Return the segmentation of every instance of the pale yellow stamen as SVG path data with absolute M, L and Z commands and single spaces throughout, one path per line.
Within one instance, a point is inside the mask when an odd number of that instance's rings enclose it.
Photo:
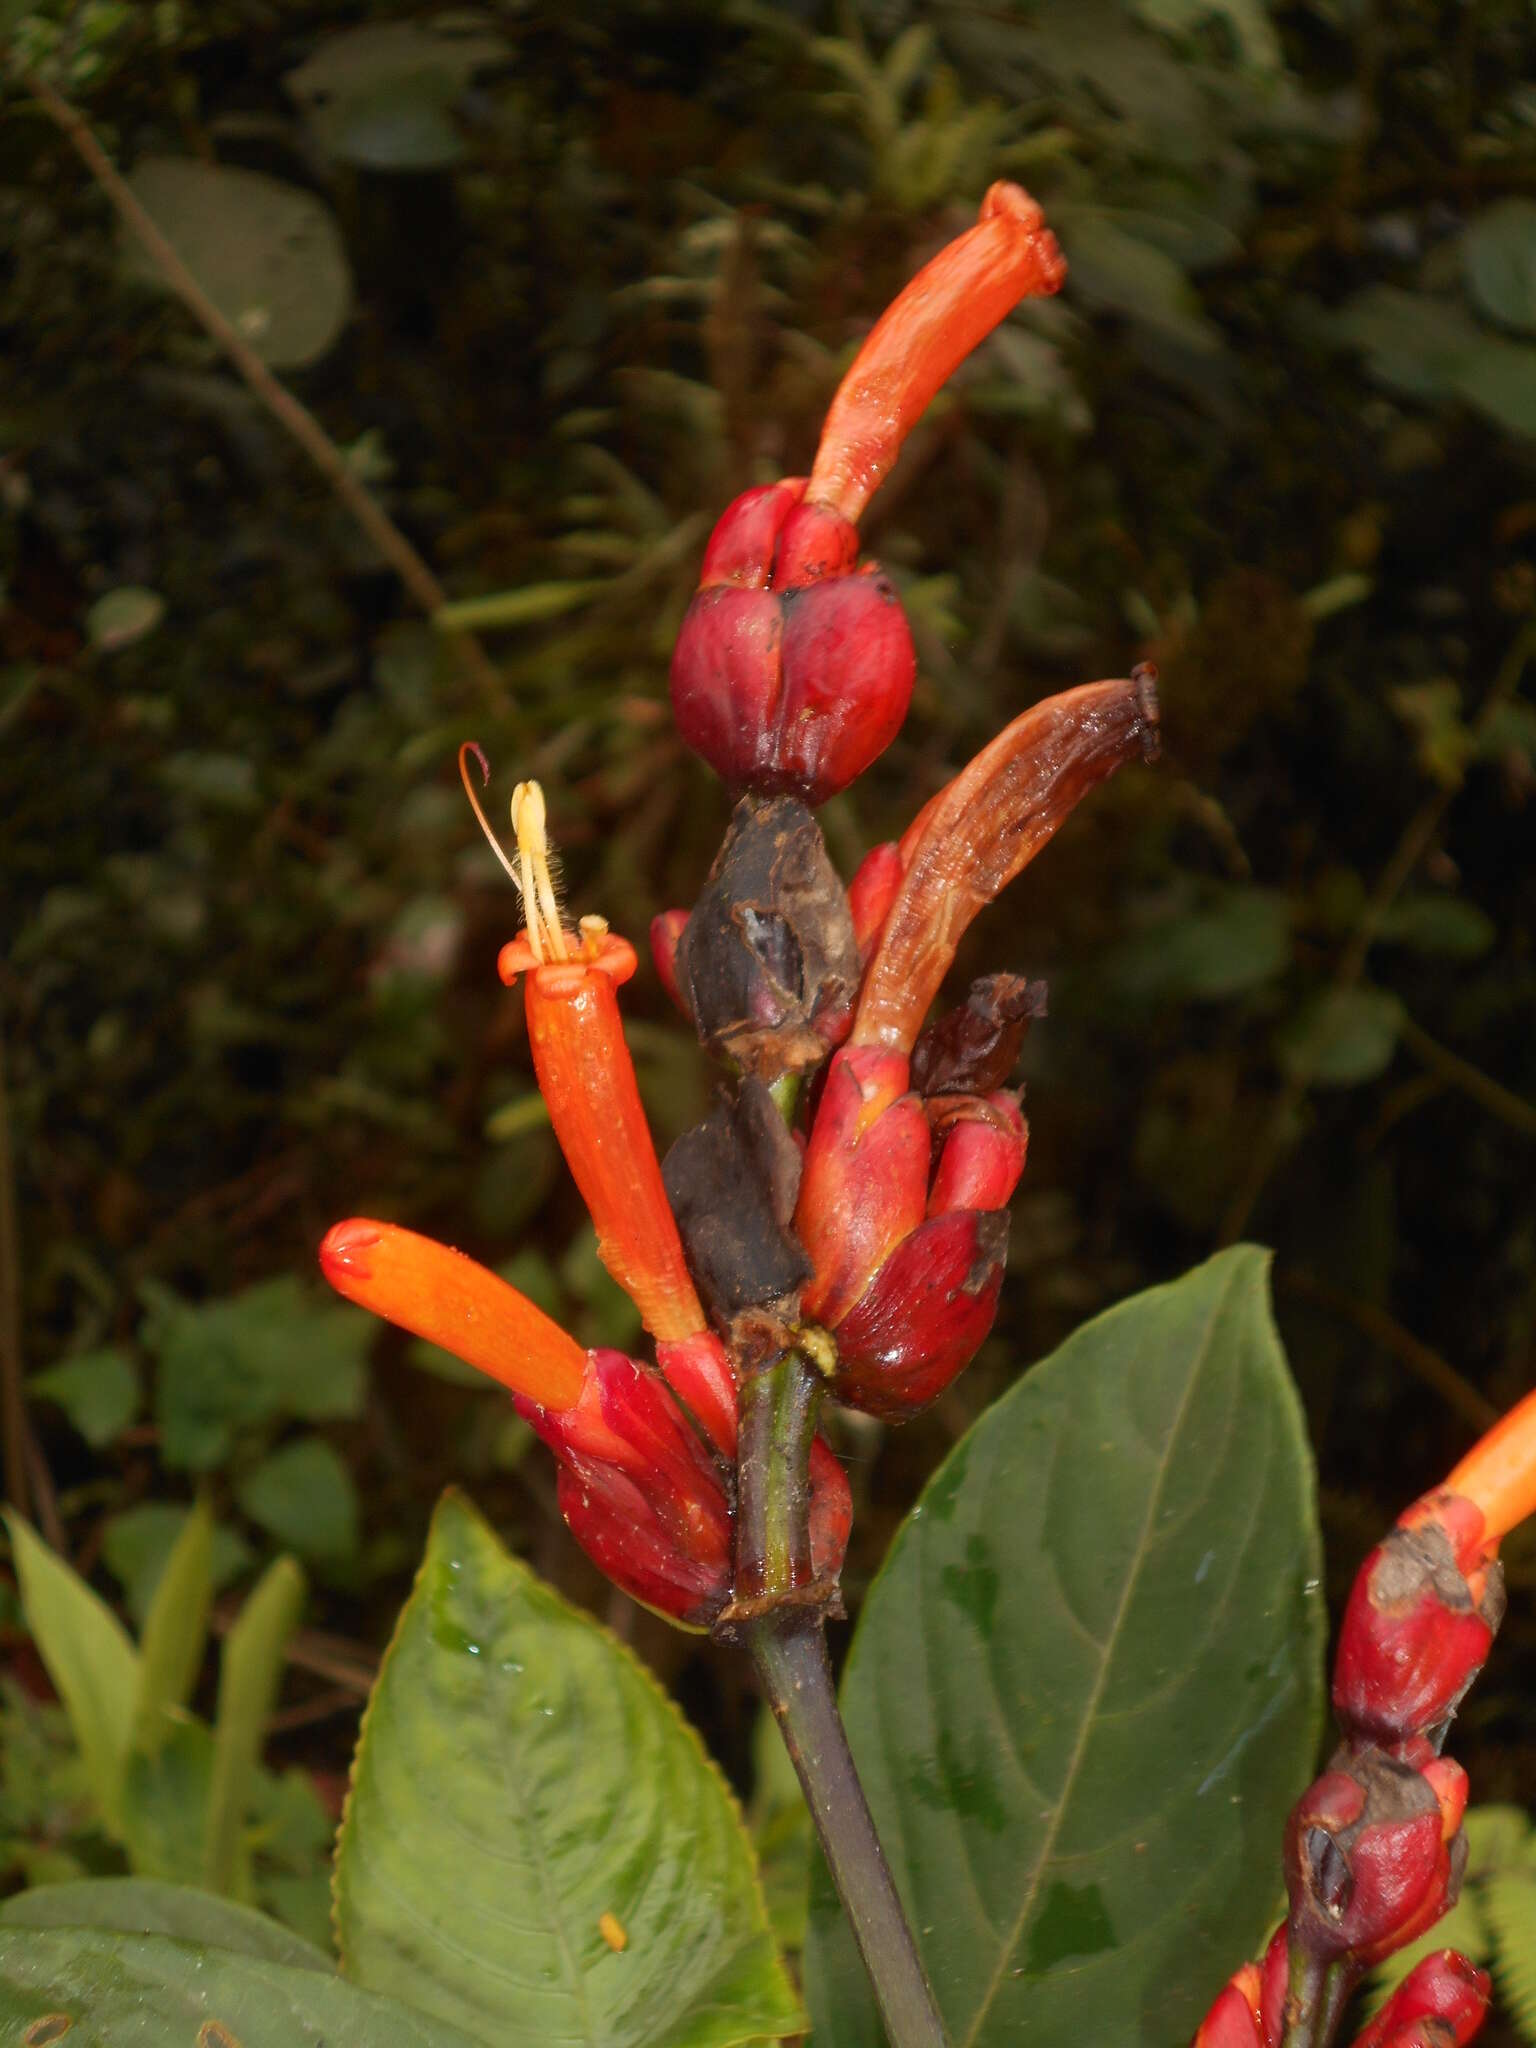
M 609 930 L 608 921 L 599 914 L 587 914 L 580 918 L 578 928 L 583 944 L 583 954 L 588 961 L 595 960 L 599 952 L 602 939 L 606 937 Z
M 546 806 L 540 783 L 531 780 L 517 784 L 511 799 L 511 819 L 517 842 L 519 861 L 519 880 L 530 947 L 541 964 L 548 956 L 563 962 L 569 957 L 553 875 L 546 829 Z

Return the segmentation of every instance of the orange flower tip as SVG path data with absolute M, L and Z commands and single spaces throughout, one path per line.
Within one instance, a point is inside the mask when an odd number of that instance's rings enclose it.
M 1446 1479 L 1445 1492 L 1470 1500 L 1481 1512 L 1485 1522 L 1484 1549 L 1490 1553 L 1505 1534 L 1536 1511 L 1536 1391 L 1532 1391 L 1492 1427 Z
M 637 972 L 638 956 L 631 942 L 609 931 L 605 919 L 584 916 L 578 929 L 564 931 L 569 954 L 563 961 L 537 957 L 526 931 L 502 947 L 498 956 L 498 975 L 504 984 L 512 987 L 523 974 L 536 974 L 541 994 L 552 996 L 576 994 L 591 969 L 602 973 L 620 987 Z
M 380 1226 L 366 1219 L 351 1219 L 334 1225 L 326 1235 L 319 1249 L 320 1264 L 327 1278 L 339 1292 L 348 1293 L 353 1286 L 365 1284 L 372 1278 L 372 1254 L 381 1241 Z

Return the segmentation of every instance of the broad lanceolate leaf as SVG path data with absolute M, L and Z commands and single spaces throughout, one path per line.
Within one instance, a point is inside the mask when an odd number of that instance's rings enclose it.
M 107 1826 L 114 1834 L 120 1830 L 122 1782 L 132 1734 L 139 1670 L 139 1658 L 125 1629 L 107 1604 L 12 1511 L 4 1516 L 10 1536 L 26 1622 L 67 1712 Z
M 793 2033 L 803 2024 L 771 1940 L 749 1847 L 731 1797 L 691 1731 L 648 1673 L 595 1622 L 568 1606 L 512 1558 L 464 1501 L 450 1492 L 436 1511 L 425 1559 L 367 1710 L 337 1856 L 334 1900 L 345 1971 L 355 1982 L 396 1995 L 498 2048 L 575 2044 L 603 2048 L 707 2048 Z M 628 1940 L 619 1953 L 604 1938 L 616 1923 Z
M 23 1892 L 0 1904 L 0 1926 L 41 1929 L 77 1928 L 131 1935 L 160 1935 L 303 1969 L 331 1972 L 331 1959 L 267 1916 L 187 1886 L 142 1879 L 110 1878 L 51 1884 Z
M 1096 1319 L 987 1412 L 932 1479 L 869 1595 L 842 1688 L 852 1745 L 956 2048 L 1174 2043 L 1190 2036 L 1211 1991 L 1263 1939 L 1279 1905 L 1278 1847 L 1283 1816 L 1310 1772 L 1322 1695 L 1323 1614 L 1311 1466 L 1297 1402 L 1267 1307 L 1264 1254 L 1243 1246 Z M 864 2048 L 882 2038 L 849 1936 L 823 1874 L 814 1897 L 806 1983 L 819 2041 Z
M 33 2038 L 80 2048 L 116 2048 L 127 2042 L 203 2044 L 208 2048 L 422 2048 L 471 2048 L 467 2036 L 391 2000 L 370 1995 L 329 1974 L 157 1935 L 136 1935 L 77 1928 L 48 1931 L 0 1926 L 0 2039 L 22 2041 L 40 2019 L 69 2019 L 68 2031 L 37 2031 Z

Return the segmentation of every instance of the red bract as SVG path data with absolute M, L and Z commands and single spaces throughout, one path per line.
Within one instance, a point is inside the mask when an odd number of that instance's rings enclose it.
M 1340 1753 L 1292 1810 L 1285 1837 L 1285 1870 L 1290 1899 L 1289 1940 L 1293 1962 L 1298 1952 L 1330 1963 L 1342 1958 L 1361 1971 L 1423 1933 L 1455 1901 L 1465 1860 L 1465 1841 L 1459 1832 L 1466 1801 L 1466 1775 L 1448 1759 L 1431 1759 L 1420 1768 L 1374 1749 Z
M 1266 2048 L 1259 2012 L 1260 1976 L 1256 1964 L 1243 1965 L 1219 1995 L 1194 2036 L 1192 2048 Z
M 811 475 L 749 490 L 724 512 L 707 547 L 698 591 L 680 632 L 671 669 L 672 703 L 680 733 L 730 784 L 761 793 L 789 793 L 816 805 L 846 786 L 888 746 L 905 717 L 916 669 L 912 637 L 894 589 L 875 565 L 858 566 L 856 520 L 939 386 L 1023 295 L 1057 290 L 1065 268 L 1036 203 L 1017 187 L 1002 182 L 988 190 L 977 225 L 939 254 L 903 291 L 871 333 L 834 397 Z
M 1334 1667 L 1333 1703 L 1346 1735 L 1387 1745 L 1443 1728 L 1483 1664 L 1504 1611 L 1503 1577 L 1497 1562 L 1483 1559 L 1475 1544 L 1470 1577 L 1458 1561 L 1456 1545 L 1443 1517 L 1437 1515 L 1394 1530 L 1361 1565 L 1345 1613 Z
M 1490 1977 L 1463 1956 L 1447 1948 L 1422 1959 L 1404 1979 L 1366 2029 L 1357 2038 L 1352 2048 L 1398 2048 L 1402 2030 L 1427 2019 L 1441 2025 L 1448 2048 L 1463 2048 L 1475 2038 L 1488 2011 L 1491 1991 Z
M 731 1595 L 732 1515 L 718 1467 L 658 1376 L 618 1351 L 593 1350 L 581 1401 L 560 1412 L 521 1398 L 514 1405 L 559 1459 L 558 1503 L 570 1529 L 600 1569 L 637 1600 L 688 1626 L 708 1627 Z

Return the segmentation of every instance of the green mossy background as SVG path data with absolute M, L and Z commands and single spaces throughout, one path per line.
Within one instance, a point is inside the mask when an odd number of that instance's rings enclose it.
M 929 1416 L 899 1433 L 843 1432 L 859 1507 L 847 1581 L 854 1604 L 925 1476 L 985 1403 L 1094 1310 L 1199 1261 L 1234 1227 L 1275 1247 L 1278 1310 L 1319 1456 L 1332 1595 L 1385 1522 L 1536 1376 L 1536 570 L 1536 25 L 1522 0 L 935 4 L 370 6 L 263 0 L 28 8 L 0 0 L 9 67 L 0 132 L 0 988 L 30 1424 L 72 1560 L 137 1620 L 196 1490 L 217 1510 L 224 1615 L 277 1547 L 302 1554 L 315 1590 L 269 1750 L 335 1797 L 359 1703 L 444 1483 L 457 1478 L 538 1570 L 629 1634 L 747 1784 L 755 1703 L 741 1664 L 611 1599 L 558 1523 L 550 1474 L 497 1398 L 324 1299 L 309 1275 L 323 1229 L 347 1213 L 390 1214 L 502 1265 L 589 1341 L 633 1337 L 537 1108 L 518 1009 L 493 974 L 515 906 L 467 818 L 453 755 L 476 736 L 498 775 L 544 780 L 573 903 L 631 932 L 695 892 L 727 817 L 723 792 L 671 736 L 665 667 L 710 522 L 745 484 L 805 467 L 838 372 L 886 299 L 1006 174 L 1043 199 L 1072 263 L 1064 295 L 1015 314 L 931 411 L 865 523 L 913 618 L 921 680 L 905 734 L 823 821 L 844 873 L 1011 715 L 1043 693 L 1154 658 L 1163 672 L 1166 759 L 1101 791 L 971 936 L 961 965 L 1046 975 L 1052 1010 L 1026 1049 L 1032 1141 L 1001 1316 L 981 1359 Z M 21 79 L 43 65 L 175 233 L 160 158 L 219 254 L 266 247 L 216 171 L 257 173 L 311 202 L 231 303 L 459 601 L 506 595 L 483 634 L 502 688 L 481 688 L 272 421 L 124 247 L 107 203 Z M 13 1604 L 4 1607 L 7 1882 L 103 1865 Z M 1536 1548 L 1515 1540 L 1509 1625 L 1457 1732 L 1478 1798 L 1536 1802 Z M 626 998 L 644 1090 L 663 1144 L 700 1113 L 705 1069 L 647 971 Z

